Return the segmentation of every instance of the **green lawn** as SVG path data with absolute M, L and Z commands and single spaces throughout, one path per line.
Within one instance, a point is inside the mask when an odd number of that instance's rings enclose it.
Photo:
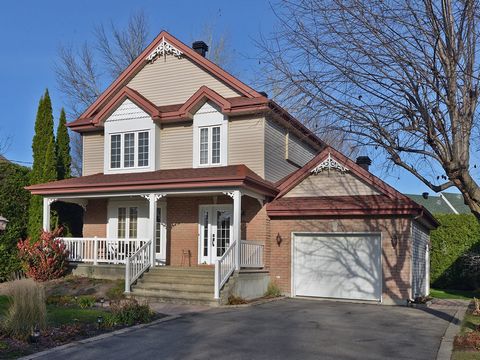
M 433 298 L 444 299 L 451 299 L 470 300 L 474 298 L 472 297 L 480 298 L 480 291 L 474 291 L 452 290 L 446 290 L 432 289 L 430 290 L 430 294 Z
M 69 307 L 58 306 L 52 305 L 47 305 L 47 317 L 48 323 L 55 326 L 64 324 L 73 323 L 77 321 L 81 323 L 96 323 L 98 315 L 104 317 L 107 312 L 100 309 L 92 308 L 83 309 L 75 306 Z M 4 296 L 0 296 L 0 317 L 7 311 L 9 302 L 8 297 Z

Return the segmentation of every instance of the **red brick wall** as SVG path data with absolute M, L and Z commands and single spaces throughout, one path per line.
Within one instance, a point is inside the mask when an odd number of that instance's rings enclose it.
M 411 274 L 410 219 L 373 219 L 350 218 L 346 219 L 281 219 L 275 218 L 270 221 L 271 231 L 270 249 L 267 259 L 267 263 L 273 281 L 277 283 L 284 293 L 291 294 L 291 238 L 292 232 L 382 232 L 383 296 L 383 301 L 388 302 L 400 302 L 410 298 Z M 398 243 L 395 249 L 392 245 L 392 236 L 397 236 Z M 279 246 L 276 239 L 278 235 L 282 238 Z
M 191 263 L 193 267 L 198 264 L 198 231 L 199 209 L 200 205 L 214 204 L 214 198 L 210 196 L 204 197 L 167 197 L 167 264 L 178 266 L 182 265 L 182 256 L 183 250 L 190 250 L 191 256 Z M 268 237 L 268 216 L 267 218 L 265 207 L 261 207 L 258 201 L 247 196 L 242 196 L 242 239 L 266 241 Z M 226 196 L 218 196 L 216 202 L 218 204 L 232 204 L 232 199 Z M 188 267 L 188 261 L 183 260 L 183 265 Z
M 188 260 L 186 259 L 182 262 L 182 258 L 183 250 L 189 250 L 191 255 L 190 261 L 192 266 L 198 265 L 198 235 L 199 205 L 214 204 L 214 198 L 210 196 L 203 197 L 167 197 L 167 264 L 174 266 L 188 266 Z M 232 203 L 231 197 L 223 196 L 218 196 L 216 204 L 228 204 Z
M 106 237 L 107 223 L 107 199 L 89 199 L 84 216 L 83 236 L 86 237 Z

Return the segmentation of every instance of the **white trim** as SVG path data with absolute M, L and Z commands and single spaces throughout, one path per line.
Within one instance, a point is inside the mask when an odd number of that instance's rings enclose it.
M 457 210 L 444 195 L 440 192 L 440 198 L 444 200 L 444 201 L 450 208 L 454 213 L 458 215 L 460 213 Z
M 311 172 L 312 173 L 316 175 L 324 170 L 330 171 L 331 170 L 336 170 L 341 172 L 344 173 L 349 171 L 349 169 L 340 163 L 335 159 L 332 157 L 330 153 L 329 152 L 327 158 L 315 167 Z
M 161 239 L 161 250 L 160 257 L 156 250 L 156 232 L 153 241 L 153 245 L 155 249 L 155 260 L 156 264 L 166 265 L 167 238 L 167 205 L 165 201 L 157 201 L 157 213 L 159 208 L 161 212 L 161 217 L 160 221 L 161 225 L 160 233 Z M 156 223 L 156 217 L 155 220 Z
M 154 50 L 147 56 L 145 60 L 152 62 L 158 57 L 161 56 L 165 56 L 168 54 L 172 55 L 178 58 L 182 58 L 183 52 L 171 44 L 163 37 L 162 40 Z
M 380 279 L 380 299 L 376 302 L 382 303 L 383 301 L 384 282 L 383 271 L 383 232 L 301 232 L 295 231 L 290 234 L 291 238 L 290 247 L 290 257 L 291 258 L 290 265 L 290 283 L 291 288 L 290 295 L 292 297 L 297 297 L 295 290 L 295 273 L 294 268 L 295 250 L 295 236 L 307 236 L 349 236 L 349 235 L 356 236 L 360 236 L 364 235 L 369 236 L 380 236 L 380 272 L 381 270 Z
M 127 197 L 142 197 L 149 196 L 150 192 L 142 191 L 133 193 L 129 192 L 106 193 L 91 194 L 87 193 L 59 195 L 49 195 L 46 197 L 54 197 L 59 200 L 64 199 L 94 198 L 104 198 Z M 221 187 L 208 190 L 173 190 L 153 191 L 153 193 L 159 194 L 163 194 L 163 196 L 174 195 L 210 195 L 215 194 L 220 195 L 226 192 L 232 192 L 236 189 L 226 188 L 222 188 Z

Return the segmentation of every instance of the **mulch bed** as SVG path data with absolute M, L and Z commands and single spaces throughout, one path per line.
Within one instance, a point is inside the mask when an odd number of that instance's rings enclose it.
M 0 334 L 0 359 L 12 359 L 69 343 L 92 337 L 124 328 L 129 326 L 118 325 L 112 328 L 100 328 L 94 324 L 79 323 L 71 325 L 69 324 L 56 327 L 50 327 L 41 332 L 38 342 L 31 339 L 28 341 L 22 341 L 11 338 L 3 334 Z M 162 314 L 155 314 L 151 321 L 167 316 Z

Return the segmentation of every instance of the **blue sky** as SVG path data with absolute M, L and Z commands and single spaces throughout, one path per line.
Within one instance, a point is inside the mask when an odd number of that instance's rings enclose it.
M 130 13 L 141 10 L 147 15 L 150 25 L 152 38 L 163 29 L 168 31 L 187 44 L 198 38 L 205 26 L 210 24 L 218 31 L 226 31 L 234 54 L 233 71 L 242 80 L 251 84 L 258 64 L 256 59 L 257 51 L 254 43 L 261 32 L 267 33 L 275 27 L 275 19 L 267 0 L 217 1 L 162 1 L 158 0 L 112 1 L 97 0 L 67 1 L 34 1 L 16 0 L 2 3 L 0 13 L 0 47 L 0 107 L 2 111 L 0 115 L 0 138 L 10 138 L 10 144 L 6 153 L 7 158 L 17 161 L 31 162 L 31 144 L 35 115 L 39 99 L 46 87 L 49 89 L 54 107 L 54 116 L 57 121 L 59 112 L 65 101 L 57 88 L 54 71 L 57 50 L 60 45 L 80 45 L 85 41 L 92 41 L 92 30 L 95 25 L 112 21 L 120 27 L 127 22 Z M 384 172 L 380 159 L 374 159 L 372 170 L 401 191 L 418 193 L 429 190 L 412 176 L 403 172 Z

